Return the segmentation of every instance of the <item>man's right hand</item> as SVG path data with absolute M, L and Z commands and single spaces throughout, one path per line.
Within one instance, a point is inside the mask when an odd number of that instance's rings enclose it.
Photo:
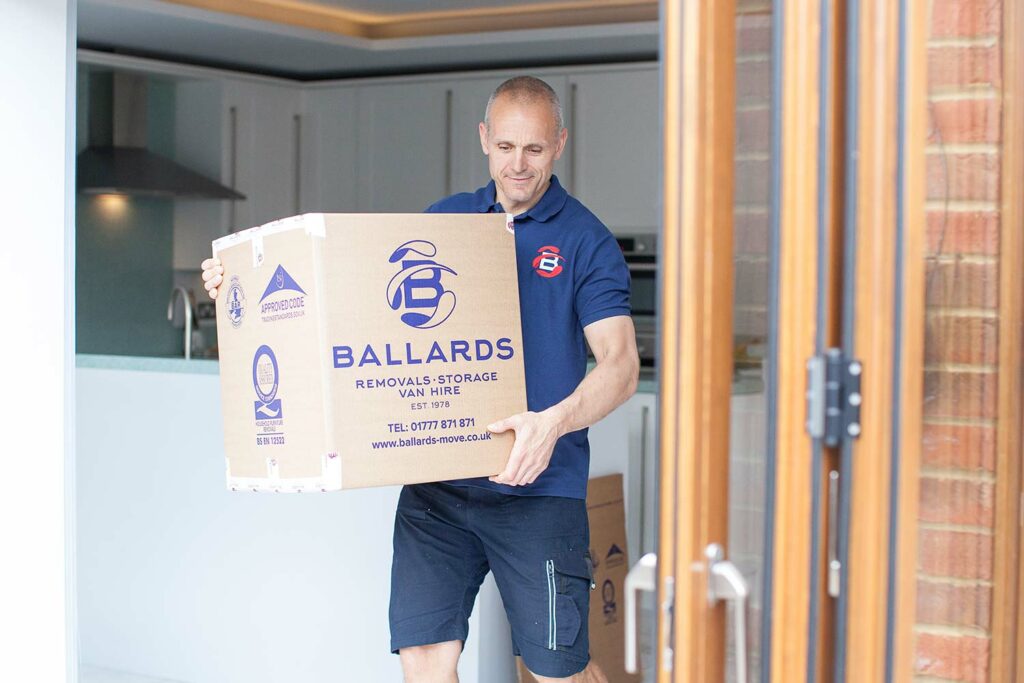
M 201 265 L 202 271 L 202 277 L 204 281 L 204 286 L 212 299 L 216 299 L 218 292 L 218 287 L 223 280 L 224 269 L 219 259 L 214 257 L 204 260 Z

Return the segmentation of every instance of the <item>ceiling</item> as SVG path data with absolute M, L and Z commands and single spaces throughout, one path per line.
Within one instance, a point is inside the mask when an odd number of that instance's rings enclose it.
M 656 59 L 658 46 L 657 3 L 650 0 L 521 0 L 511 6 L 508 0 L 323 0 L 317 2 L 289 0 L 78 0 L 78 37 L 80 48 L 172 60 L 306 80 L 435 71 L 642 60 Z
M 361 12 L 388 15 L 406 13 L 422 12 L 425 5 L 429 5 L 431 9 L 440 10 L 461 10 L 479 8 L 488 8 L 550 4 L 550 0 L 430 0 L 429 4 L 422 0 L 320 0 L 312 4 L 336 7 Z

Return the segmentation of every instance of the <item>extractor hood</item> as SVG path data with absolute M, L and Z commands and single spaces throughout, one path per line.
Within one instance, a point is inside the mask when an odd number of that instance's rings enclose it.
M 76 174 L 78 192 L 91 194 L 120 194 L 193 199 L 245 199 L 244 195 L 146 148 L 147 114 L 147 82 L 145 76 L 119 72 L 112 74 L 112 88 L 92 88 L 89 97 L 89 146 L 78 155 Z

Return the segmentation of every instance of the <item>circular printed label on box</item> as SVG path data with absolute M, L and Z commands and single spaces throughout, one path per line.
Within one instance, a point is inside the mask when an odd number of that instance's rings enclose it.
M 268 345 L 263 345 L 258 348 L 254 357 L 252 371 L 254 388 L 259 399 L 265 403 L 269 403 L 274 400 L 278 389 L 279 372 L 275 355 Z

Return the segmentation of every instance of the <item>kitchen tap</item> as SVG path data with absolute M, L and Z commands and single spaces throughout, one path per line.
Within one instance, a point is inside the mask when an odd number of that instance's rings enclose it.
M 194 302 L 191 295 L 184 287 L 176 286 L 172 290 L 167 310 L 167 317 L 168 321 L 173 321 L 174 317 L 174 308 L 178 293 L 180 293 L 184 309 L 184 317 L 185 321 L 184 330 L 184 352 L 186 361 L 191 359 L 191 344 Z

